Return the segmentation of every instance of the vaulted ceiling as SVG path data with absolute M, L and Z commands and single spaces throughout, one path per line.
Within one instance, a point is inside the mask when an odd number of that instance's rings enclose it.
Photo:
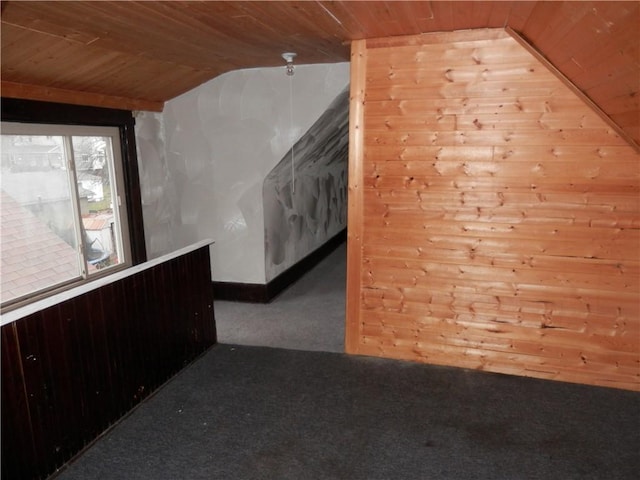
M 230 70 L 284 65 L 281 53 L 289 51 L 297 52 L 296 64 L 305 64 L 349 61 L 350 40 L 486 27 L 509 27 L 528 41 L 589 98 L 636 144 L 640 144 L 640 2 L 534 1 L 312 1 L 274 2 L 226 1 L 61 1 L 33 2 L 2 0 L 1 61 L 2 96 L 144 110 L 161 110 L 164 102 Z

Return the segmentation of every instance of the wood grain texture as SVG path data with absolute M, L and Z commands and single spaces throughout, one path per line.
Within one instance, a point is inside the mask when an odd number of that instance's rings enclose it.
M 49 102 L 58 102 L 75 105 L 89 105 L 100 107 L 161 112 L 165 106 L 163 102 L 113 96 L 99 93 L 39 86 L 5 81 L 2 81 L 0 87 L 3 97 L 7 98 L 28 99 Z
M 364 40 L 352 42 L 350 82 L 349 148 L 349 162 L 347 252 L 347 279 L 345 349 L 346 353 L 357 353 L 360 334 L 362 303 L 362 296 L 360 287 L 362 263 L 363 233 L 363 225 L 361 221 L 363 217 L 364 181 L 364 146 L 365 124 L 364 119 L 367 58 L 366 54 L 367 50 Z
M 162 384 L 216 341 L 208 245 L 192 252 L 21 319 L 2 327 L 2 478 L 17 479 L 46 478 Z
M 640 153 L 640 141 L 636 141 L 637 135 L 635 131 L 639 125 L 640 112 L 636 111 L 635 114 L 636 120 L 628 119 L 623 115 L 618 115 L 616 120 L 605 112 L 604 110 L 570 80 L 557 68 L 550 62 L 534 47 L 512 29 L 508 28 L 505 30 L 521 45 L 526 49 L 551 72 L 557 77 L 572 91 L 608 124 L 623 138 L 636 149 Z M 625 83 L 625 75 L 630 77 L 631 82 L 638 80 L 638 72 L 631 69 L 622 72 L 622 75 L 616 71 L 616 65 L 612 65 L 611 61 L 606 67 L 608 74 L 609 82 L 618 84 Z M 587 79 L 579 75 L 574 76 L 574 79 L 582 82 L 583 88 L 599 83 L 597 80 L 590 81 L 589 79 L 597 78 L 592 74 Z
M 349 61 L 349 42 L 366 39 L 369 48 L 400 45 L 404 42 L 422 43 L 421 34 L 441 31 L 444 35 L 431 43 L 448 43 L 452 38 L 471 34 L 456 32 L 484 28 L 509 28 L 521 35 L 595 103 L 631 138 L 640 145 L 639 85 L 640 65 L 640 3 L 632 1 L 377 1 L 210 1 L 142 1 L 2 2 L 2 80 L 25 86 L 14 91 L 27 98 L 66 102 L 70 99 L 102 106 L 105 100 L 124 100 L 117 108 L 127 108 L 132 101 L 162 103 L 223 73 L 236 69 L 283 66 L 281 52 L 297 51 L 297 63 L 307 64 Z M 481 41 L 473 58 L 484 64 L 512 63 L 510 52 L 504 49 L 501 56 L 490 56 Z M 456 45 L 456 49 L 441 54 L 448 55 L 451 69 L 457 65 L 456 59 L 468 45 Z M 416 59 L 388 57 L 384 61 L 427 61 L 436 54 L 431 51 L 427 57 L 420 53 Z
M 359 64 L 359 74 L 366 78 L 362 144 L 350 146 L 362 155 L 353 158 L 352 183 L 359 186 L 361 199 L 350 207 L 349 230 L 356 229 L 362 237 L 359 285 L 351 278 L 348 296 L 360 299 L 360 309 L 347 324 L 349 338 L 358 337 L 353 352 L 640 391 L 640 155 L 587 104 L 503 30 L 477 31 L 367 40 L 364 64 Z

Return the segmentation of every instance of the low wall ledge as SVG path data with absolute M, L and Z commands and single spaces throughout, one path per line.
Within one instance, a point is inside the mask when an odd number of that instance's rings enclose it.
M 40 311 L 101 287 L 151 268 L 163 263 L 195 251 L 203 247 L 214 243 L 213 239 L 205 239 L 148 261 L 83 284 L 42 299 L 15 309 L 0 315 L 0 327 Z

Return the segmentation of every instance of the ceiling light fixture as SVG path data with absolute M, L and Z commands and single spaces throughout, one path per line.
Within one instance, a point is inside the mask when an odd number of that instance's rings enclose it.
M 294 68 L 293 61 L 297 55 L 296 53 L 292 52 L 286 52 L 282 54 L 282 58 L 286 61 L 286 73 L 289 77 L 294 75 Z

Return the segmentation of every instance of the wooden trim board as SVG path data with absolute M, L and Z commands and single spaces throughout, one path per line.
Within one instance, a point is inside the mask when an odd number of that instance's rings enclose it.
M 361 281 L 363 218 L 364 218 L 363 191 L 364 145 L 364 111 L 366 76 L 366 58 L 367 44 L 365 39 L 352 42 L 350 83 L 349 154 L 348 209 L 348 237 L 346 318 L 345 333 L 345 352 L 350 353 L 358 353 L 360 330 L 361 297 L 360 288 Z
M 16 83 L 2 80 L 0 88 L 3 97 L 41 101 L 65 103 L 69 104 L 111 108 L 130 110 L 140 110 L 157 112 L 161 112 L 164 107 L 164 102 L 158 101 L 135 99 L 123 97 L 112 96 L 89 92 L 83 92 L 50 87 Z

